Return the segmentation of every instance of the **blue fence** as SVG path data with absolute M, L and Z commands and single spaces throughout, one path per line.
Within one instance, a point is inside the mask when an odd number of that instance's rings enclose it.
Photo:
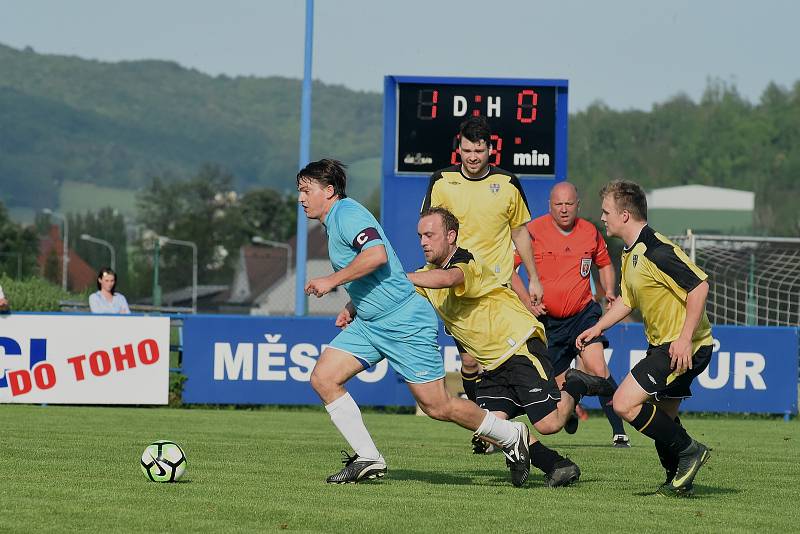
M 183 401 L 189 403 L 282 404 L 318 404 L 319 400 L 308 382 L 317 357 L 338 331 L 331 318 L 284 318 L 229 316 L 185 316 L 183 328 L 184 357 L 182 371 L 186 378 Z M 719 326 L 714 328 L 715 343 L 713 359 L 708 369 L 693 383 L 694 397 L 682 405 L 688 411 L 770 413 L 782 414 L 797 413 L 798 357 L 798 329 L 783 327 L 743 327 Z M 361 373 L 348 384 L 348 389 L 357 401 L 364 405 L 414 405 L 413 400 L 406 387 L 385 361 L 377 366 Z M 606 355 L 612 374 L 620 381 L 643 355 L 647 347 L 641 324 L 624 324 L 612 328 L 607 334 L 611 343 Z M 450 337 L 440 331 L 440 343 L 447 371 L 458 370 L 457 351 Z M 597 407 L 596 399 L 587 399 L 589 407 Z

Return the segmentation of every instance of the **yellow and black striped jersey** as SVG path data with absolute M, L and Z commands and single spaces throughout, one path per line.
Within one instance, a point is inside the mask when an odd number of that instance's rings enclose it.
M 495 369 L 514 354 L 527 355 L 537 366 L 539 361 L 528 353 L 526 342 L 529 338 L 537 337 L 546 343 L 544 327 L 523 305 L 514 291 L 503 285 L 485 264 L 480 264 L 468 250 L 458 248 L 443 269 L 459 268 L 464 274 L 464 283 L 456 287 L 436 289 L 416 287 L 417 292 L 429 300 L 449 331 L 485 369 Z M 418 271 L 438 269 L 436 265 L 428 264 Z
M 525 225 L 531 218 L 526 199 L 520 183 L 515 175 L 490 165 L 487 176 L 477 179 L 468 178 L 462 174 L 460 164 L 437 171 L 431 176 L 429 185 L 421 210 L 434 206 L 446 207 L 460 221 L 459 244 L 476 255 L 481 261 L 486 263 L 502 283 L 510 283 L 514 264 L 514 250 L 510 229 Z
M 680 248 L 649 226 L 645 226 L 632 246 L 624 250 L 622 255 L 621 294 L 624 304 L 631 308 L 638 308 L 642 314 L 647 340 L 652 345 L 660 345 L 674 341 L 679 337 L 686 318 L 686 295 L 709 276 L 696 266 Z M 705 309 L 692 338 L 693 353 L 701 346 L 712 344 L 711 327 Z

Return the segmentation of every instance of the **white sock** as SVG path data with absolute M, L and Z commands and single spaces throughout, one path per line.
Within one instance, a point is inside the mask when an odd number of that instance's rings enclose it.
M 476 435 L 487 437 L 497 442 L 503 447 L 507 447 L 513 444 L 517 439 L 519 434 L 517 428 L 509 421 L 498 418 L 492 413 L 487 410 L 486 416 L 479 427 L 475 432 Z
M 333 423 L 359 457 L 374 460 L 383 460 L 363 422 L 361 412 L 349 393 L 346 394 L 325 406 Z

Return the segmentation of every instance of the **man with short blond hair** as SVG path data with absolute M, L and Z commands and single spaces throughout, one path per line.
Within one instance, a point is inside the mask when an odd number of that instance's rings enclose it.
M 657 492 L 669 496 L 688 496 L 692 494 L 694 477 L 710 456 L 709 448 L 692 438 L 680 423 L 678 412 L 681 401 L 692 396 L 690 387 L 695 377 L 704 371 L 711 360 L 713 340 L 705 306 L 708 290 L 707 275 L 694 264 L 681 249 L 648 225 L 646 195 L 639 185 L 625 180 L 615 180 L 601 189 L 602 207 L 602 220 L 609 236 L 617 236 L 623 240 L 621 297 L 615 300 L 611 308 L 596 324 L 579 335 L 575 346 L 580 349 L 638 308 L 641 313 L 649 346 L 645 357 L 635 365 L 614 394 L 613 401 L 614 410 L 640 432 L 654 440 L 659 457 L 668 477 Z

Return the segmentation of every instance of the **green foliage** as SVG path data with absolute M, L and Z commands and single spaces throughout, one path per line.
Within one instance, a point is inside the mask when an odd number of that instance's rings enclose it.
M 12 279 L 3 274 L 0 278 L 0 283 L 8 300 L 12 311 L 33 311 L 37 312 L 54 311 L 60 311 L 59 302 L 63 300 L 77 300 L 81 298 L 64 292 L 61 287 L 41 278 L 31 278 L 20 281 Z
M 157 176 L 138 194 L 139 222 L 145 230 L 135 249 L 131 274 L 134 296 L 149 295 L 152 291 L 153 265 L 153 233 L 171 238 L 195 242 L 198 248 L 198 277 L 201 284 L 228 283 L 239 256 L 238 251 L 241 246 L 250 243 L 255 236 L 274 241 L 286 242 L 296 232 L 297 200 L 294 195 L 266 188 L 253 189 L 240 196 L 232 190 L 234 179 L 229 172 L 216 165 L 203 165 L 194 176 L 169 181 Z M 165 292 L 190 285 L 191 256 L 189 249 L 168 244 L 160 249 L 159 282 Z
M 91 211 L 81 214 L 68 214 L 70 232 L 69 237 L 69 246 L 96 271 L 103 267 L 110 267 L 110 251 L 106 246 L 81 239 L 81 235 L 86 234 L 92 237 L 108 241 L 114 249 L 116 264 L 115 270 L 120 278 L 120 288 L 124 285 L 123 280 L 127 279 L 128 271 L 127 237 L 124 217 L 110 207 L 105 207 L 96 212 Z
M 129 189 L 144 188 L 153 175 L 168 179 L 187 175 L 206 162 L 215 162 L 232 171 L 238 191 L 260 186 L 286 191 L 294 189 L 294 176 L 297 170 L 301 81 L 282 78 L 214 77 L 164 61 L 144 61 L 108 63 L 22 51 L 0 45 L 0 131 L 14 133 L 0 137 L 0 182 L 9 188 L 6 200 L 12 206 L 55 207 L 59 185 L 68 180 Z M 363 93 L 315 82 L 312 95 L 313 117 L 312 158 L 334 155 L 346 162 L 380 155 L 381 96 L 376 93 Z
M 4 204 L 0 201 L 0 273 L 5 273 L 9 276 L 19 279 L 30 275 L 36 271 L 36 258 L 38 254 L 38 247 L 39 241 L 34 228 L 25 228 L 11 221 Z
M 695 103 L 682 94 L 652 108 L 651 112 L 610 110 L 599 102 L 570 118 L 569 176 L 582 190 L 583 215 L 599 219 L 599 200 L 596 193 L 605 182 L 617 178 L 633 179 L 648 189 L 685 184 L 699 184 L 752 191 L 756 193 L 756 230 L 762 234 L 800 236 L 800 221 L 796 207 L 800 197 L 800 81 L 789 90 L 770 84 L 758 104 L 751 104 L 741 97 L 734 86 L 718 81 L 710 81 L 700 103 Z

